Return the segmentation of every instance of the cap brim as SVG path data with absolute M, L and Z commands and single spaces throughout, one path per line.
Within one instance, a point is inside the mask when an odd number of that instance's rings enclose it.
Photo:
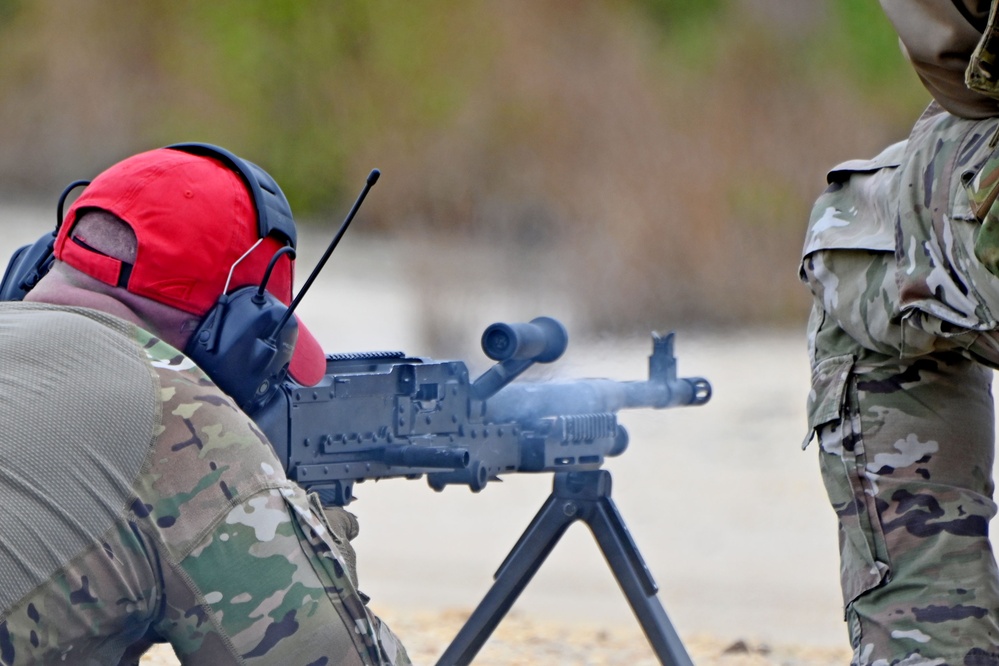
M 324 351 L 318 342 L 305 326 L 301 320 L 296 317 L 298 325 L 298 333 L 292 358 L 289 367 L 289 373 L 294 381 L 304 386 L 314 386 L 322 379 L 326 371 L 326 359 Z

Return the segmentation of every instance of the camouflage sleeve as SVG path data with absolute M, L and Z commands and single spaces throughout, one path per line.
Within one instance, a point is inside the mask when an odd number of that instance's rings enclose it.
M 140 490 L 145 526 L 162 550 L 163 608 L 155 627 L 186 664 L 237 659 L 246 664 L 407 664 L 408 657 L 396 640 L 369 611 L 350 576 L 336 538 L 302 489 L 287 479 L 268 443 L 252 422 L 223 395 L 185 357 L 154 360 L 163 390 L 163 425 Z
M 368 612 L 321 520 L 315 515 L 301 489 L 289 487 L 264 491 L 235 506 L 195 550 L 179 564 L 176 578 L 189 586 L 190 596 L 181 591 L 185 603 L 173 610 L 164 624 L 178 657 L 200 661 L 208 637 L 208 653 L 212 655 L 218 642 L 230 644 L 230 649 L 248 664 L 300 663 L 361 664 L 400 663 L 397 654 L 380 655 L 379 624 Z
M 9 666 L 52 663 L 97 664 L 116 663 L 128 645 L 140 639 L 156 610 L 159 597 L 155 572 L 148 566 L 143 539 L 126 525 L 120 525 L 103 535 L 99 543 L 86 550 L 18 603 L 0 625 L 0 663 Z

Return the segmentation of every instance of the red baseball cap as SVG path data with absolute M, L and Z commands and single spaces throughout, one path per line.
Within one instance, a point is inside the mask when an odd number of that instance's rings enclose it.
M 213 157 L 163 147 L 127 158 L 102 172 L 83 191 L 70 208 L 58 232 L 54 248 L 55 257 L 91 277 L 198 316 L 206 315 L 221 295 L 249 285 L 260 285 L 273 254 L 285 246 L 285 240 L 271 235 L 261 240 L 254 203 L 245 183 L 233 169 Z M 69 240 L 77 215 L 89 209 L 101 209 L 118 216 L 132 228 L 137 240 L 137 255 L 133 266 Z M 298 335 L 288 373 L 298 382 L 311 387 L 325 375 L 325 353 L 313 336 L 298 319 Z M 294 261 L 286 255 L 279 258 L 267 284 L 267 291 L 287 305 L 292 301 Z

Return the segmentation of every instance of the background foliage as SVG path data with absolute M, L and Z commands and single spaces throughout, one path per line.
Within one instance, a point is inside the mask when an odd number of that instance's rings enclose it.
M 840 160 L 870 155 L 903 136 L 928 99 L 897 49 L 895 36 L 876 3 L 869 0 L 512 0 L 500 3 L 435 0 L 409 4 L 383 0 L 71 0 L 0 0 L 0 194 L 52 199 L 65 182 L 94 173 L 131 152 L 182 140 L 214 141 L 263 165 L 281 183 L 301 220 L 339 217 L 372 165 L 384 171 L 377 195 L 365 205 L 365 227 L 384 234 L 458 238 L 494 244 L 498 251 L 530 253 L 542 249 L 557 258 L 559 279 L 584 303 L 587 323 L 597 330 L 645 328 L 675 321 L 719 326 L 801 324 L 809 302 L 796 277 L 796 262 L 810 203 L 824 186 L 824 172 Z

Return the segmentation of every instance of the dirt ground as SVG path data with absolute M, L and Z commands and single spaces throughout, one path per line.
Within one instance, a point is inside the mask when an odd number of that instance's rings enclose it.
M 473 662 L 485 666 L 653 666 L 659 663 L 639 629 L 611 629 L 573 625 L 544 624 L 514 612 L 502 623 Z M 730 641 L 704 635 L 684 637 L 684 644 L 693 662 L 699 666 L 840 666 L 849 662 L 850 652 L 843 649 L 768 644 L 741 640 Z M 434 664 L 467 616 L 467 611 L 446 611 L 438 613 L 415 613 L 402 616 L 389 612 L 381 613 L 400 636 L 404 637 L 410 656 L 418 666 Z M 145 666 L 174 666 L 179 663 L 168 646 L 157 646 L 140 662 Z

